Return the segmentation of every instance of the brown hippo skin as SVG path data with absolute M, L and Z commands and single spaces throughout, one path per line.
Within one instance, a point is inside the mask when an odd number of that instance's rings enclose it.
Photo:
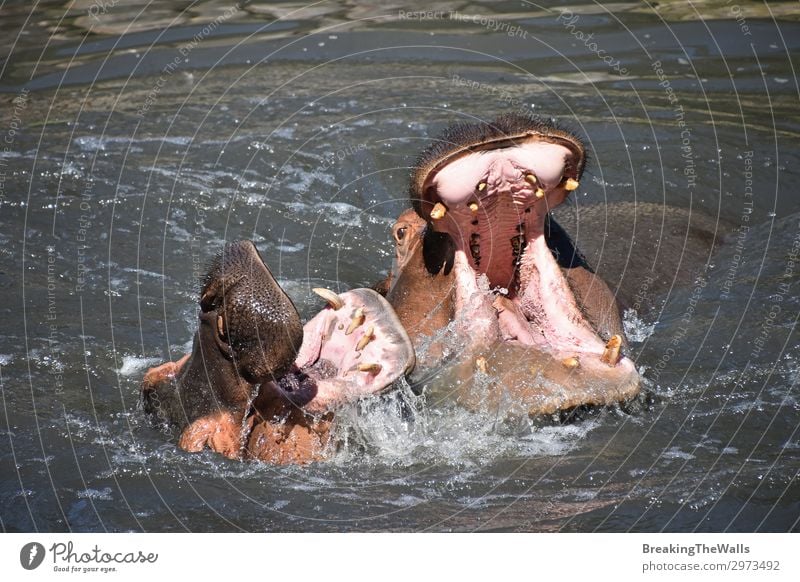
M 307 462 L 322 459 L 330 449 L 331 425 L 336 407 L 363 396 L 380 393 L 414 366 L 414 353 L 408 338 L 388 303 L 373 290 L 359 289 L 339 294 L 323 289 L 316 290 L 329 304 L 303 327 L 295 307 L 274 278 L 251 241 L 229 243 L 212 264 L 201 291 L 199 322 L 191 354 L 149 370 L 143 379 L 142 394 L 145 411 L 180 431 L 179 446 L 188 452 L 198 452 L 207 447 L 230 458 L 250 458 L 279 464 Z
M 491 406 L 512 402 L 515 410 L 533 415 L 550 413 L 583 405 L 606 405 L 630 399 L 639 392 L 639 376 L 631 360 L 624 355 L 625 343 L 619 307 L 608 285 L 596 275 L 549 212 L 578 187 L 585 161 L 584 147 L 577 137 L 539 119 L 510 115 L 489 123 L 453 125 L 421 155 L 412 176 L 410 192 L 413 209 L 403 213 L 393 227 L 397 256 L 389 277 L 375 288 L 383 290 L 417 349 L 418 368 L 413 377 L 418 384 L 430 380 L 469 407 Z

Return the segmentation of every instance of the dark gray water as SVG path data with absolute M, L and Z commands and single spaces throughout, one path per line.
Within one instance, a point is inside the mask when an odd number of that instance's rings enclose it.
M 7 3 L 0 6 L 0 222 L 0 282 L 4 330 L 0 344 L 0 528 L 5 531 L 220 531 L 483 530 L 552 531 L 797 531 L 800 517 L 800 430 L 798 320 L 800 309 L 800 108 L 795 63 L 800 37 L 796 3 L 658 2 L 657 10 L 638 2 L 573 6 L 566 14 L 529 2 L 441 2 L 428 18 L 408 18 L 404 8 L 336 1 L 310 5 L 254 2 L 235 11 L 227 2 L 77 2 Z M 140 379 L 147 366 L 183 355 L 193 332 L 197 283 L 209 258 L 229 239 L 252 238 L 306 319 L 319 307 L 310 287 L 352 288 L 374 284 L 391 264 L 390 225 L 404 207 L 408 168 L 433 135 L 453 121 L 491 117 L 512 109 L 556 117 L 585 135 L 592 159 L 573 205 L 649 202 L 691 209 L 719 224 L 720 251 L 695 268 L 694 284 L 669 289 L 652 304 L 627 315 L 633 353 L 650 393 L 649 402 L 624 410 L 596 411 L 571 424 L 513 420 L 417 398 L 401 386 L 391 398 L 342 411 L 339 430 L 343 445 L 330 461 L 303 468 L 236 463 L 209 453 L 189 456 L 144 418 L 137 401 Z M 601 223 L 579 225 L 612 238 L 626 219 L 612 213 Z M 680 241 L 686 231 L 663 233 Z

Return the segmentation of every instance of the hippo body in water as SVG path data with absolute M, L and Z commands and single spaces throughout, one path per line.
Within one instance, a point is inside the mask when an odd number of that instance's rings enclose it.
M 615 272 L 614 291 L 601 279 L 551 213 L 578 187 L 585 162 L 584 146 L 575 135 L 535 118 L 508 115 L 489 123 L 453 125 L 420 156 L 411 180 L 410 196 L 413 209 L 405 211 L 392 228 L 397 256 L 388 278 L 375 287 L 387 297 L 414 343 L 419 364 L 411 379 L 418 385 L 439 387 L 469 407 L 499 407 L 530 415 L 548 414 L 585 405 L 608 405 L 629 400 L 640 392 L 640 377 L 632 361 L 625 354 L 627 346 L 621 316 L 621 306 L 629 307 L 636 292 L 619 287 L 625 267 Z M 668 219 L 652 216 L 636 225 L 640 252 L 660 244 L 665 222 L 669 228 L 686 222 L 687 214 L 670 208 Z M 665 272 L 686 280 L 678 251 L 667 257 L 669 250 L 652 266 L 651 295 L 670 282 Z M 678 240 L 699 258 L 711 251 L 714 238 L 709 225 L 694 219 L 693 230 Z M 621 205 L 619 214 L 606 207 L 616 223 L 635 218 L 637 212 L 655 216 L 654 205 Z M 631 254 L 618 249 L 605 257 L 605 263 L 622 262 Z M 627 273 L 626 285 L 633 288 L 637 274 Z M 596 209 L 586 213 L 590 219 L 601 216 Z M 633 237 L 619 242 L 630 247 Z M 637 266 L 645 267 L 645 259 L 638 259 Z
M 386 301 L 372 290 L 360 289 L 338 294 L 323 289 L 317 290 L 329 305 L 303 327 L 293 303 L 277 283 L 251 241 L 229 243 L 212 264 L 200 294 L 199 324 L 191 354 L 149 370 L 143 381 L 143 408 L 180 431 L 179 447 L 194 453 L 207 447 L 230 458 L 249 458 L 278 463 L 302 463 L 322 458 L 329 442 L 333 408 L 345 402 L 380 392 L 414 367 L 414 354 L 409 339 Z
M 401 215 L 392 229 L 397 255 L 388 277 L 372 290 L 359 289 L 341 294 L 316 289 L 329 306 L 302 327 L 296 310 L 250 242 L 230 243 L 211 267 L 201 294 L 199 325 L 191 355 L 149 370 L 143 382 L 144 408 L 181 430 L 179 445 L 188 452 L 209 448 L 232 458 L 252 458 L 276 463 L 305 462 L 322 458 L 330 446 L 331 424 L 336 407 L 355 398 L 384 391 L 394 380 L 410 373 L 413 383 L 453 397 L 466 406 L 530 415 L 561 412 L 585 405 L 610 405 L 634 398 L 640 391 L 640 376 L 628 355 L 620 307 L 641 307 L 643 276 L 648 299 L 673 286 L 690 282 L 689 267 L 710 255 L 717 237 L 714 223 L 683 211 L 650 204 L 605 205 L 580 209 L 581 221 L 567 212 L 562 219 L 590 251 L 588 261 L 552 214 L 578 186 L 585 163 L 584 146 L 575 135 L 535 118 L 505 115 L 494 122 L 453 126 L 421 155 L 411 179 L 411 208 Z M 630 235 L 606 238 L 603 222 L 607 217 Z M 590 265 L 602 264 L 611 288 Z

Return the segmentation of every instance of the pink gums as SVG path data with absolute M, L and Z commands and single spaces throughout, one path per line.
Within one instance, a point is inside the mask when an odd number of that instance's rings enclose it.
M 531 142 L 521 146 L 470 153 L 445 166 L 429 182 L 428 189 L 435 188 L 435 196 L 429 203 L 442 202 L 447 209 L 445 217 L 433 222 L 435 230 L 449 233 L 456 245 L 457 309 L 461 310 L 475 304 L 474 295 L 479 292 L 475 280 L 479 273 L 487 275 L 491 286 L 513 302 L 495 306 L 502 338 L 544 348 L 551 352 L 565 354 L 579 352 L 602 355 L 605 345 L 581 314 L 569 287 L 545 240 L 544 223 L 548 211 L 562 202 L 567 194 L 563 182 L 565 168 L 572 152 L 564 146 L 543 142 Z M 472 318 L 473 323 L 483 318 L 485 309 L 479 309 L 479 317 Z M 481 331 L 487 333 L 491 326 L 483 325 Z

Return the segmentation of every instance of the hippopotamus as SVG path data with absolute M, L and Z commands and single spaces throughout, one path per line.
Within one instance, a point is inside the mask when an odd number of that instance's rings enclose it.
M 371 289 L 357 289 L 338 294 L 326 289 L 314 290 L 328 302 L 326 307 L 303 327 L 295 306 L 276 281 L 251 240 L 229 243 L 211 264 L 200 293 L 198 323 L 191 354 L 147 371 L 142 386 L 144 409 L 180 431 L 179 447 L 195 453 L 207 447 L 230 458 L 255 459 L 276 463 L 303 463 L 323 458 L 329 445 L 335 407 L 366 395 L 379 393 L 413 368 L 415 359 L 410 340 L 386 300 Z
M 413 208 L 404 212 L 393 227 L 397 258 L 388 278 L 376 287 L 383 291 L 415 345 L 419 361 L 418 380 L 437 376 L 455 389 L 459 399 L 470 405 L 493 403 L 507 397 L 529 414 L 546 414 L 583 405 L 605 405 L 632 399 L 639 391 L 639 373 L 625 353 L 626 342 L 618 304 L 607 284 L 594 272 L 550 213 L 578 187 L 585 164 L 585 148 L 577 135 L 536 118 L 508 114 L 490 123 L 459 124 L 449 128 L 419 157 L 411 178 L 410 195 Z M 448 356 L 456 363 L 442 367 L 442 356 Z
M 643 203 L 583 208 L 584 223 L 600 224 L 602 216 L 617 216 L 619 228 L 630 228 L 629 235 L 606 238 L 602 228 L 584 228 L 581 240 L 612 281 L 610 288 L 553 214 L 579 186 L 587 159 L 584 145 L 578 135 L 538 118 L 507 114 L 491 122 L 457 124 L 449 128 L 421 154 L 412 172 L 409 193 L 411 208 L 402 213 L 392 228 L 396 256 L 388 276 L 373 288 L 340 293 L 315 288 L 328 306 L 302 327 L 297 311 L 249 240 L 229 244 L 211 266 L 200 294 L 199 326 L 190 355 L 150 370 L 142 383 L 145 408 L 180 430 L 179 447 L 191 452 L 209 448 L 232 458 L 248 458 L 280 463 L 300 463 L 321 459 L 331 448 L 331 428 L 337 407 L 355 399 L 384 392 L 398 378 L 409 375 L 414 389 L 442 390 L 469 408 L 489 408 L 533 416 L 569 411 L 578 407 L 615 405 L 635 398 L 641 391 L 640 376 L 629 354 L 620 311 L 692 277 L 690 265 L 703 263 L 715 246 L 718 225 L 694 213 Z M 636 242 L 638 253 L 622 252 Z
M 553 215 L 578 186 L 586 163 L 585 148 L 579 136 L 549 121 L 521 115 L 504 115 L 490 122 L 455 124 L 443 132 L 419 157 L 412 172 L 409 193 L 412 208 L 402 213 L 392 228 L 396 256 L 388 277 L 374 287 L 388 299 L 415 345 L 418 365 L 412 376 L 412 387 L 443 387 L 466 406 L 498 408 L 536 416 L 587 406 L 613 405 L 634 399 L 640 392 L 640 375 L 628 354 L 621 312 L 632 307 L 644 314 L 661 291 L 692 281 L 694 267 L 708 262 L 723 226 L 699 213 L 650 203 L 622 203 L 582 207 L 582 243 L 587 243 L 595 260 L 614 283 L 613 292 Z M 606 237 L 603 218 L 614 220 L 621 235 Z M 574 211 L 563 213 L 567 223 L 577 222 Z

